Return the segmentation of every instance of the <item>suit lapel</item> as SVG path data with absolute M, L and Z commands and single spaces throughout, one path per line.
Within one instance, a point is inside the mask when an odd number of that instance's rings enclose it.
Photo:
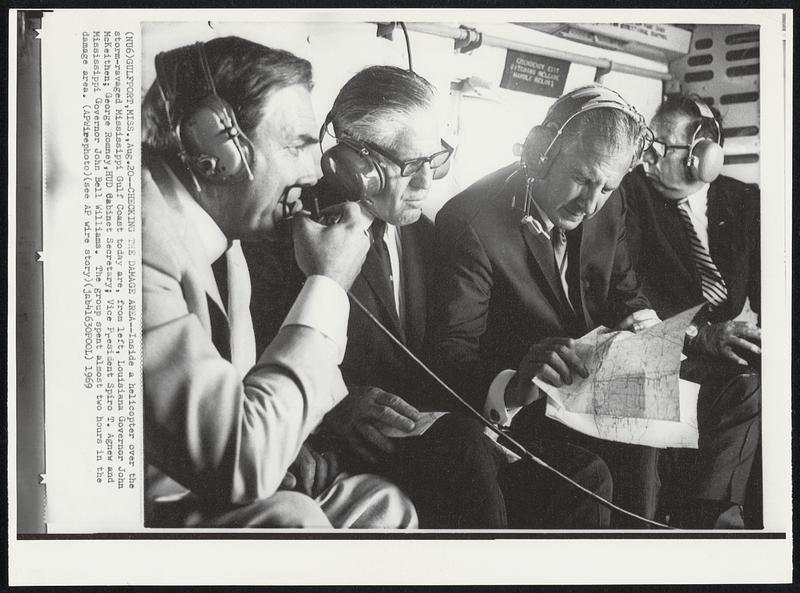
M 384 311 L 386 318 L 390 319 L 392 327 L 396 335 L 405 341 L 405 333 L 400 323 L 394 303 L 394 298 L 391 285 L 388 278 L 386 278 L 379 258 L 372 246 L 368 251 L 360 276 L 365 282 Z
M 567 314 L 572 315 L 570 308 L 563 295 L 560 279 L 556 271 L 552 244 L 547 235 L 538 231 L 530 221 L 520 225 L 520 231 L 529 250 L 536 262 L 542 275 L 546 281 L 548 297 L 562 318 Z
M 692 256 L 689 251 L 688 242 L 686 238 L 686 232 L 678 215 L 676 205 L 657 197 L 653 202 L 653 207 L 667 243 L 671 248 L 675 265 L 689 278 L 692 285 L 699 287 L 700 281 L 694 268 Z
M 583 334 L 590 328 L 595 327 L 586 305 L 588 299 L 584 291 L 585 284 L 581 279 L 587 276 L 582 269 L 582 253 L 584 249 L 594 250 L 591 240 L 592 233 L 583 233 L 587 223 L 583 223 L 572 231 L 567 232 L 568 246 L 568 257 L 567 280 L 570 287 L 570 297 L 577 319 L 582 326 L 579 333 Z
M 171 213 L 175 214 L 172 223 L 197 272 L 198 277 L 201 278 L 203 288 L 210 299 L 216 306 L 227 323 L 227 307 L 223 304 L 213 271 L 207 260 L 202 238 L 190 222 L 190 218 L 186 215 L 176 192 L 185 192 L 179 181 L 164 163 L 160 161 L 152 164 L 150 173 Z
M 709 248 L 712 259 L 725 280 L 726 284 L 730 285 L 730 279 L 738 273 L 734 264 L 737 260 L 736 252 L 738 244 L 736 240 L 736 214 L 732 211 L 732 207 L 718 189 L 717 185 L 712 183 L 709 188 L 708 193 L 707 209 Z

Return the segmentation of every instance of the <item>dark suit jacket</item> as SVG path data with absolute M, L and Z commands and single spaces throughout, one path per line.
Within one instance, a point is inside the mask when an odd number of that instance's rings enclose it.
M 428 333 L 429 287 L 433 270 L 433 224 L 429 219 L 422 218 L 414 224 L 397 228 L 401 243 L 401 287 L 404 293 L 405 309 L 404 324 L 398 319 L 388 281 L 381 281 L 380 263 L 374 248 L 370 249 L 364 264 L 350 291 L 387 329 L 423 361 L 428 362 Z M 398 346 L 382 333 L 359 307 L 351 301 L 346 352 L 340 368 L 346 384 L 350 386 L 376 386 L 400 396 L 413 405 L 424 410 L 442 409 L 438 403 L 441 391 Z M 244 245 L 253 280 L 251 308 L 256 334 L 257 347 L 269 341 L 279 328 L 303 282 L 303 276 L 295 264 L 275 256 L 275 249 L 268 243 Z
M 564 336 L 578 337 L 599 324 L 613 326 L 633 311 L 649 307 L 630 264 L 626 249 L 623 202 L 614 194 L 596 216 L 568 234 L 569 270 L 581 273 L 570 286 L 579 286 L 580 295 L 572 299 L 578 314 L 572 313 L 565 299 L 555 267 L 551 243 L 548 238 L 521 224 L 522 212 L 510 206 L 516 193 L 518 208 L 524 193 L 524 180 L 520 174 L 509 177 L 518 167 L 513 164 L 488 175 L 449 201 L 438 214 L 436 221 L 438 257 L 441 265 L 436 298 L 436 358 L 445 377 L 478 406 L 482 406 L 491 381 L 501 369 L 515 369 L 531 345 L 545 338 Z
M 641 166 L 623 179 L 620 192 L 628 208 L 627 227 L 631 258 L 642 282 L 643 290 L 661 317 L 666 318 L 703 302 L 700 279 L 692 263 L 685 231 L 674 204 L 660 197 L 648 180 Z M 715 320 L 732 319 L 740 313 L 748 296 L 754 312 L 760 313 L 760 195 L 757 186 L 747 185 L 729 177 L 719 176 L 709 187 L 707 212 L 710 255 L 720 271 L 728 289 L 728 301 L 713 314 Z

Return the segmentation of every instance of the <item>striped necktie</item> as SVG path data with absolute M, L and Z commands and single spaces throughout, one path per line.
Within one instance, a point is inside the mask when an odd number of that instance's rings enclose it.
M 690 254 L 696 270 L 701 280 L 703 298 L 709 303 L 715 306 L 719 306 L 727 300 L 727 289 L 724 281 L 717 267 L 714 263 L 707 248 L 703 245 L 698 236 L 690 215 L 688 200 L 684 199 L 677 203 L 677 210 L 685 230 L 689 245 Z

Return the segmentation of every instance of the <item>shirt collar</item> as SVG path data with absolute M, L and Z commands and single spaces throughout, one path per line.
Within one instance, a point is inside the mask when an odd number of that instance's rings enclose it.
M 686 198 L 687 201 L 692 210 L 698 212 L 705 211 L 707 203 L 707 194 L 710 187 L 708 183 L 704 183 L 700 189 Z
M 205 257 L 208 263 L 212 264 L 227 251 L 230 246 L 228 239 L 204 208 L 192 197 L 168 165 L 165 168 L 175 188 L 175 194 L 179 205 L 189 222 L 201 238 Z

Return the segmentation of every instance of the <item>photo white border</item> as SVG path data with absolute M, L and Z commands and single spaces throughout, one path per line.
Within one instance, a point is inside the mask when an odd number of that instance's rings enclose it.
M 617 539 L 612 531 L 608 539 L 503 539 L 390 540 L 352 539 L 342 531 L 340 539 L 302 540 L 144 539 L 18 539 L 16 535 L 16 444 L 12 421 L 9 427 L 9 580 L 11 584 L 329 584 L 561 584 L 636 583 L 789 582 L 791 578 L 792 527 L 791 490 L 791 385 L 787 370 L 791 368 L 791 214 L 792 70 L 793 24 L 790 10 L 553 10 L 483 9 L 471 11 L 446 9 L 160 10 L 103 10 L 103 17 L 145 21 L 323 20 L 328 21 L 412 20 L 469 23 L 490 21 L 589 22 L 749 23 L 761 25 L 761 160 L 763 296 L 764 361 L 769 361 L 762 376 L 764 397 L 763 409 L 764 441 L 764 531 L 786 531 L 786 539 Z M 16 193 L 12 148 L 15 144 L 16 16 L 12 10 L 9 20 L 9 197 Z M 9 199 L 9 280 L 15 276 L 15 203 Z M 8 419 L 16 418 L 13 354 L 9 360 Z M 76 23 L 85 23 L 92 11 L 58 11 L 75 13 Z M 9 354 L 14 352 L 14 326 L 9 322 Z M 9 289 L 9 320 L 15 319 L 15 309 Z

